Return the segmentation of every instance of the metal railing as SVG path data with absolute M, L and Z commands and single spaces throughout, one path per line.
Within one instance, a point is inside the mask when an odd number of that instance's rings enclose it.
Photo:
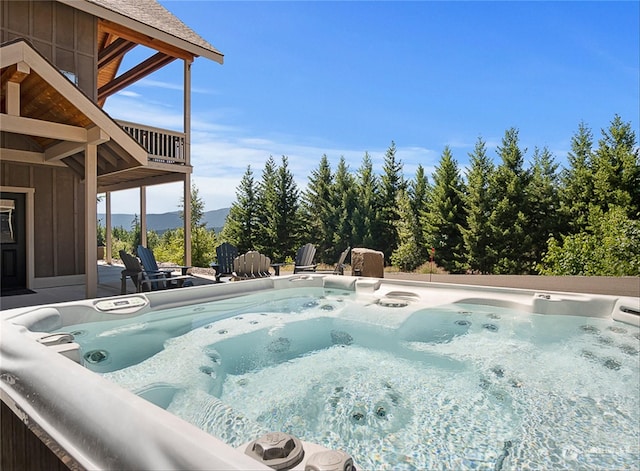
M 185 134 L 182 133 L 124 121 L 117 121 L 119 125 L 139 143 L 143 146 L 148 153 L 148 162 L 178 165 L 189 165 L 187 158 L 185 146 Z

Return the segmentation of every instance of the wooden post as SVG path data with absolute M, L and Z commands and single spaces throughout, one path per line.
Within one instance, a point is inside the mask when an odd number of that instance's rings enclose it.
M 192 61 L 185 59 L 184 62 L 184 122 L 185 144 L 185 162 L 188 168 L 190 168 L 190 145 L 191 133 L 190 129 L 191 105 L 191 67 Z M 185 176 L 183 186 L 184 203 L 183 207 L 184 213 L 184 265 L 190 266 L 192 262 L 191 241 L 191 175 L 189 171 Z
M 84 189 L 85 193 L 85 298 L 90 299 L 97 297 L 97 283 L 98 279 L 97 274 L 97 145 L 88 143 L 85 147 L 85 185 Z
M 146 208 L 146 186 L 140 186 L 140 215 L 141 245 L 147 248 L 147 231 Z
M 105 210 L 106 214 L 105 221 L 105 235 L 106 251 L 105 260 L 108 264 L 112 264 L 112 231 L 111 208 L 111 203 L 110 192 L 106 192 L 105 197 Z

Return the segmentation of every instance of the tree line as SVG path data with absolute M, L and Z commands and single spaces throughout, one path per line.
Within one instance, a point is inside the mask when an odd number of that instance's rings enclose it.
M 632 126 L 616 115 L 595 143 L 591 128 L 581 122 L 572 138 L 567 167 L 561 169 L 548 147 L 534 148 L 527 166 L 516 127 L 506 130 L 496 151 L 497 163 L 488 155 L 485 141 L 479 136 L 463 173 L 449 146 L 445 146 L 430 180 L 420 163 L 413 178 L 406 178 L 393 141 L 386 151 L 381 175 L 375 174 L 370 155 L 365 152 L 359 167 L 353 172 L 342 157 L 333 169 L 325 153 L 309 176 L 306 188 L 301 191 L 296 184 L 285 155 L 279 163 L 270 155 L 258 179 L 249 165 L 236 190 L 236 196 L 220 235 L 207 228 L 203 222 L 204 205 L 195 186 L 192 190 L 192 253 L 194 266 L 208 266 L 215 258 L 215 247 L 226 240 L 236 246 L 240 253 L 255 249 L 278 261 L 292 260 L 298 247 L 309 241 L 317 246 L 317 262 L 333 264 L 345 247 L 366 247 L 384 252 L 385 262 L 405 271 L 414 271 L 429 261 L 432 256 L 439 267 L 450 273 L 640 276 L 640 153 Z M 183 252 L 183 228 L 178 228 L 158 236 L 151 230 L 147 239 L 157 258 L 178 263 Z M 134 221 L 131 234 L 119 227 L 114 230 L 115 247 L 133 245 L 139 238 L 139 225 Z
M 236 191 L 236 197 L 219 238 L 237 246 L 240 251 L 259 250 L 277 261 L 292 256 L 301 244 L 309 242 L 316 244 L 318 261 L 331 264 L 346 247 L 365 247 L 383 251 L 386 261 L 405 271 L 413 271 L 428 261 L 432 253 L 438 266 L 451 273 L 594 275 L 640 275 L 640 164 L 636 136 L 630 125 L 616 115 L 595 145 L 591 129 L 582 122 L 572 137 L 567 169 L 560 169 L 548 147 L 533 148 L 530 166 L 525 166 L 526 149 L 521 147 L 517 128 L 507 129 L 496 151 L 498 164 L 488 155 L 485 141 L 478 137 L 464 176 L 450 148 L 445 147 L 430 181 L 423 166 L 419 164 L 413 178 L 406 179 L 393 140 L 386 152 L 381 176 L 374 172 L 370 156 L 366 151 L 359 168 L 352 172 L 343 157 L 333 170 L 325 153 L 308 178 L 308 185 L 302 192 L 297 186 L 284 155 L 278 165 L 272 156 L 268 158 L 258 181 L 249 165 Z

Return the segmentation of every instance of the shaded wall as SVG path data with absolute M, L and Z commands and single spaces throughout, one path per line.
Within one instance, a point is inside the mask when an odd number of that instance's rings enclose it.
M 84 216 L 85 204 L 83 191 L 84 186 L 74 172 L 67 168 L 25 164 L 0 161 L 0 185 L 5 186 L 35 188 L 34 201 L 34 278 L 84 274 Z

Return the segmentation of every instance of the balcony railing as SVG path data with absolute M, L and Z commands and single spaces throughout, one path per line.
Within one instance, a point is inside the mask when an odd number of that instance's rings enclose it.
M 149 162 L 178 165 L 189 165 L 187 158 L 185 146 L 185 134 L 177 132 L 124 121 L 117 121 L 119 125 L 133 137 L 148 153 L 148 158 Z

